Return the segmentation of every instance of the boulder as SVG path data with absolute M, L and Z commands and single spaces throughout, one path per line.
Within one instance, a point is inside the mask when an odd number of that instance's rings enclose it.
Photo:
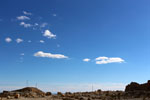
M 53 94 L 50 92 L 46 92 L 45 96 L 46 95 L 47 96 L 51 96 Z

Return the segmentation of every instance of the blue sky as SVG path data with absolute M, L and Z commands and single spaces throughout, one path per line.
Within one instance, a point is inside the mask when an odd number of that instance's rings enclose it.
M 109 88 L 113 90 L 120 89 L 124 89 L 124 86 L 132 81 L 136 81 L 140 83 L 146 82 L 150 77 L 149 71 L 150 69 L 150 55 L 150 38 L 150 29 L 150 1 L 146 0 L 43 0 L 27 0 L 4 0 L 0 2 L 0 67 L 0 78 L 1 90 L 6 89 L 14 89 L 26 86 L 26 81 L 28 80 L 30 86 L 34 86 L 37 82 L 38 87 L 46 91 L 87 91 L 91 90 L 92 83 L 96 89 L 101 88 L 105 90 Z

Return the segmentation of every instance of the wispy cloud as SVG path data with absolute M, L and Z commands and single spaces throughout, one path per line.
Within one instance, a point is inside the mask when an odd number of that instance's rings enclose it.
M 17 40 L 16 38 L 16 42 L 19 43 L 23 42 L 23 39 L 18 38 Z
M 40 40 L 40 43 L 44 43 L 45 41 L 44 40 Z
M 55 40 L 56 36 L 57 35 L 53 34 L 50 30 L 45 30 L 44 34 L 42 35 L 49 38 L 54 38 Z
M 32 15 L 32 13 L 25 11 L 22 12 L 26 15 Z
M 26 28 L 31 27 L 33 26 L 30 24 L 24 23 L 26 22 L 21 22 L 20 25 Z
M 8 37 L 4 39 L 6 40 L 5 41 L 8 43 L 12 41 L 12 39 Z
M 103 56 L 102 57 L 98 57 L 94 60 L 104 60 L 109 58 L 107 57 Z
M 26 16 L 18 16 L 17 19 L 20 20 L 30 20 L 30 18 Z
M 83 59 L 84 62 L 89 62 L 91 60 L 88 58 Z
M 40 27 L 42 28 L 47 26 L 49 24 L 45 22 L 41 24 Z
M 102 64 L 115 63 L 121 63 L 125 61 L 121 58 L 117 57 L 98 57 L 94 60 L 96 60 L 96 64 Z
M 60 54 L 56 54 L 46 53 L 42 51 L 39 51 L 35 53 L 34 56 L 37 57 L 41 57 L 46 58 L 44 57 L 49 58 L 54 58 L 58 59 L 69 58 L 67 56 Z

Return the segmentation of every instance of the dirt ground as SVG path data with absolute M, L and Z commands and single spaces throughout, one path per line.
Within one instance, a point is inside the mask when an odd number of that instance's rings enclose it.
M 70 99 L 56 98 L 49 97 L 37 98 L 24 98 L 22 97 L 18 99 L 9 99 L 5 98 L 1 99 L 0 100 L 81 100 L 79 99 L 74 99 L 70 98 Z M 136 98 L 132 99 L 120 99 L 120 100 L 145 100 L 150 100 L 150 99 Z M 113 100 L 111 99 L 89 99 L 92 100 Z M 88 99 L 80 99 L 83 100 L 90 100 Z M 114 100 L 119 100 L 118 98 Z

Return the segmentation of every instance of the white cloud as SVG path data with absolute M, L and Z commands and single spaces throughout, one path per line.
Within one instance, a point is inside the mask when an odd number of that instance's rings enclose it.
M 41 24 L 40 27 L 42 28 L 48 25 L 49 24 L 45 22 Z
M 32 13 L 25 11 L 22 12 L 26 15 L 32 15 Z
M 96 64 L 102 64 L 115 63 L 121 63 L 125 61 L 121 58 L 117 57 L 97 57 L 96 60 Z
M 96 61 L 96 64 L 107 64 L 108 62 L 104 60 L 100 61 Z
M 104 60 L 109 58 L 104 56 L 102 57 L 97 57 L 96 60 Z
M 18 16 L 17 19 L 20 20 L 30 20 L 30 18 L 26 16 Z
M 16 42 L 19 43 L 23 42 L 23 39 L 18 38 L 17 40 L 16 38 Z
M 8 37 L 4 40 L 9 43 L 10 41 L 11 43 L 12 39 Z
M 44 43 L 45 41 L 44 40 L 40 40 L 40 43 Z
M 88 58 L 83 59 L 84 62 L 89 62 L 91 60 Z
M 44 34 L 42 35 L 49 38 L 56 38 L 56 34 L 55 36 L 50 30 L 45 30 Z
M 67 56 L 60 54 L 56 54 L 46 53 L 42 51 L 39 51 L 35 53 L 34 56 L 37 57 L 42 57 L 46 58 L 44 57 L 51 58 L 61 59 L 64 58 L 69 58 Z
M 33 25 L 29 24 L 24 23 L 26 22 L 21 22 L 20 25 L 25 27 L 26 28 L 31 27 Z

